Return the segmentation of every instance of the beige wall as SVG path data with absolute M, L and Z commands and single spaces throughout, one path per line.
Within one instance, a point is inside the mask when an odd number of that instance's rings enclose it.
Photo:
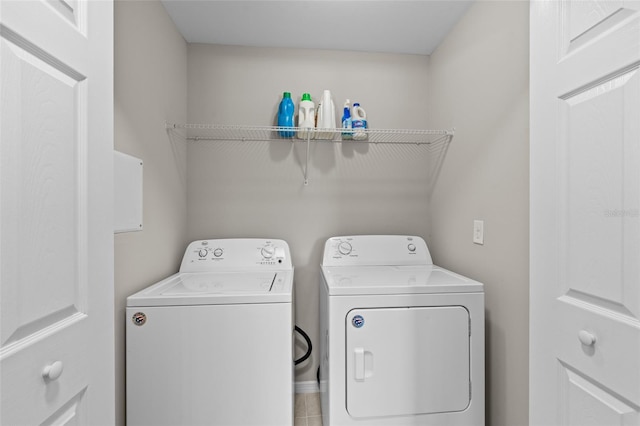
M 414 146 L 342 145 L 315 141 L 311 145 L 308 186 L 302 184 L 305 157 L 304 144 L 279 140 L 272 142 L 191 142 L 188 148 L 188 239 L 231 237 L 264 237 L 281 238 L 289 242 L 295 267 L 296 295 L 295 301 L 296 323 L 309 334 L 316 348 L 311 360 L 297 368 L 296 381 L 314 381 L 318 364 L 318 301 L 319 269 L 324 241 L 331 236 L 346 234 L 413 234 L 426 236 L 428 208 L 427 193 L 427 148 Z M 316 102 L 325 88 L 332 91 L 337 108 L 341 111 L 345 98 L 360 102 L 367 112 L 370 125 L 377 128 L 425 128 L 426 112 L 428 57 L 415 55 L 399 55 L 287 49 L 270 49 L 190 44 L 188 58 L 188 116 L 192 123 L 272 125 L 283 90 L 291 91 L 297 104 L 302 92 L 310 92 Z
M 429 238 L 435 262 L 486 283 L 486 321 L 487 425 L 528 425 L 528 169 L 528 132 L 529 2 L 493 2 L 481 1 L 474 4 L 465 16 L 431 57 L 429 73 L 429 125 L 437 127 L 455 126 L 457 131 L 446 157 L 431 200 L 431 233 Z M 484 219 L 485 245 L 472 244 L 473 219 Z
M 527 425 L 528 363 L 528 2 L 477 2 L 431 58 L 420 56 L 284 49 L 263 49 L 208 45 L 185 45 L 159 2 L 117 2 L 115 15 L 116 149 L 144 159 L 144 231 L 116 236 L 116 379 L 118 424 L 124 424 L 124 309 L 126 296 L 176 271 L 186 243 L 192 239 L 248 236 L 284 238 L 290 244 L 296 269 L 296 323 L 308 332 L 318 348 L 318 266 L 324 241 L 332 235 L 385 233 L 416 234 L 425 237 L 437 263 L 485 282 L 487 297 L 487 425 Z M 283 90 L 292 92 L 297 103 L 302 92 L 309 91 L 316 101 L 325 87 L 332 90 L 338 112 L 346 97 L 362 103 L 374 128 L 457 128 L 456 134 L 444 160 L 434 193 L 429 199 L 427 156 L 424 147 L 311 143 L 308 186 L 303 185 L 305 158 L 304 144 L 279 141 L 235 143 L 189 142 L 188 151 L 180 140 L 166 136 L 164 122 L 272 125 Z M 472 219 L 485 220 L 485 246 L 471 243 Z M 311 362 L 297 369 L 297 381 L 315 380 L 317 351 Z
M 186 148 L 184 140 L 169 139 L 164 128 L 165 121 L 186 121 L 186 81 L 187 47 L 160 3 L 148 1 L 116 1 L 115 9 L 115 149 L 142 159 L 144 163 L 143 191 L 144 231 L 116 234 L 115 239 L 116 421 L 120 425 L 125 424 L 125 305 L 127 296 L 177 271 L 186 242 Z

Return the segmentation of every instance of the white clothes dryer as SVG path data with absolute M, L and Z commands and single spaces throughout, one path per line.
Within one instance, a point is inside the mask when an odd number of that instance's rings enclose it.
M 131 426 L 144 425 L 244 425 L 293 425 L 293 382 L 293 269 L 289 247 L 285 241 L 272 239 L 218 239 L 192 242 L 186 250 L 179 272 L 127 298 L 126 319 L 126 352 L 127 424 Z
M 484 346 L 484 291 L 481 283 L 433 265 L 426 243 L 419 236 L 347 236 L 330 238 L 325 245 L 321 275 L 320 300 L 321 356 L 319 373 L 323 424 L 333 426 L 364 425 L 387 425 L 391 426 L 422 425 L 436 426 L 484 425 L 485 405 Z

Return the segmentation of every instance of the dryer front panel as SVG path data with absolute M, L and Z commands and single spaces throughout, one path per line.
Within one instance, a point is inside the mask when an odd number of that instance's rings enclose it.
M 470 405 L 470 348 L 469 313 L 463 306 L 437 306 L 358 309 L 351 310 L 345 318 L 346 336 L 346 409 L 353 418 L 367 418 L 393 416 L 405 416 L 463 411 Z

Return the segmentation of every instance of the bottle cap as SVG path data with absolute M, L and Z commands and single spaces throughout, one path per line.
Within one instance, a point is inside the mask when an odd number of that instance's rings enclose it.
M 284 98 L 289 98 L 291 97 L 291 93 L 289 92 L 284 92 L 283 95 Z
M 358 103 L 354 103 L 353 105 L 354 107 L 359 106 L 361 105 Z
M 308 93 L 303 93 L 302 97 L 302 101 L 308 100 L 309 102 L 311 99 L 311 95 Z

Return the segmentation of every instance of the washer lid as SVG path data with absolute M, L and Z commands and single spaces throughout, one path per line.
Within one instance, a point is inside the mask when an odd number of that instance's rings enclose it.
M 437 266 L 429 265 L 421 266 L 369 266 L 321 267 L 324 281 L 330 295 L 408 294 L 457 293 L 483 292 L 483 284 Z
M 292 271 L 278 271 L 276 272 L 231 272 L 209 273 L 177 273 L 127 298 L 127 306 L 151 306 L 194 305 L 240 304 L 261 303 L 290 303 L 292 299 Z

